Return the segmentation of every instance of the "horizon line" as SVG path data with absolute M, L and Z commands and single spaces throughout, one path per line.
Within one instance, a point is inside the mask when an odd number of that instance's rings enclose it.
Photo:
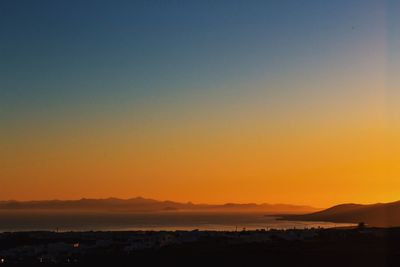
M 394 203 L 400 201 L 380 202 L 360 203 L 350 202 L 346 202 L 338 203 L 325 207 L 316 207 L 313 205 L 303 204 L 283 203 L 279 203 L 263 202 L 259 203 L 255 202 L 236 202 L 232 201 L 216 203 L 198 203 L 190 201 L 177 201 L 168 199 L 162 200 L 153 198 L 149 198 L 141 196 L 131 197 L 127 198 L 123 198 L 110 196 L 110 197 L 97 198 L 93 197 L 84 197 L 73 199 L 68 199 L 54 198 L 48 199 L 26 200 L 10 199 L 4 200 L 0 200 L 0 202 L 34 202 L 57 201 L 71 201 L 94 200 L 120 200 L 125 201 L 137 199 L 149 200 L 161 202 L 171 202 L 184 204 L 203 205 L 225 205 L 230 204 L 243 205 L 247 205 L 251 204 L 256 205 L 271 205 L 275 206 L 282 205 L 286 205 L 306 207 L 317 209 L 320 209 L 332 207 L 339 205 L 348 204 L 369 205 Z

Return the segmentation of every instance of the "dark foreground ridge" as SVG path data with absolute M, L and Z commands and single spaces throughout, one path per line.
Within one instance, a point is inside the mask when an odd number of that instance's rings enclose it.
M 4 233 L 0 234 L 0 265 L 5 266 L 208 266 L 343 266 L 400 266 L 400 228 L 354 228 L 352 229 L 326 229 L 284 230 L 225 232 L 199 231 L 121 232 L 26 232 Z

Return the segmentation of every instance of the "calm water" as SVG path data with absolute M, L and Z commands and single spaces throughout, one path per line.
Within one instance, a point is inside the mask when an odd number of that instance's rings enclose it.
M 322 222 L 281 221 L 272 216 L 266 216 L 262 213 L 212 213 L 174 212 L 152 213 L 81 213 L 77 212 L 71 213 L 50 212 L 4 211 L 0 211 L 0 232 L 9 231 L 53 230 L 66 231 L 72 231 L 129 230 L 192 230 L 196 229 L 203 230 L 224 230 L 228 231 L 241 230 L 245 227 L 247 230 L 264 229 L 268 229 L 272 228 L 277 229 L 303 228 L 320 227 L 326 228 L 344 226 L 348 226 L 352 224 L 343 224 Z

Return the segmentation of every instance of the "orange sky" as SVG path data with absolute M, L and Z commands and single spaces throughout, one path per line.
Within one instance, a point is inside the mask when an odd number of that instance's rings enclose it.
M 3 199 L 72 199 L 84 197 L 102 198 L 111 196 L 125 198 L 140 196 L 170 200 L 214 203 L 231 202 L 260 202 L 305 204 L 322 207 L 344 202 L 355 202 L 364 203 L 393 201 L 398 199 L 400 187 L 400 150 L 399 131 L 389 119 L 381 96 L 371 89 L 371 94 L 366 93 L 353 110 L 343 101 L 340 105 L 323 107 L 318 103 L 293 101 L 293 105 L 300 105 L 290 112 L 258 103 L 256 98 L 233 100 L 223 107 L 210 105 L 206 108 L 199 105 L 204 99 L 195 98 L 190 112 L 180 112 L 186 104 L 158 107 L 170 112 L 149 112 L 119 120 L 104 117 L 93 119 L 71 117 L 58 121 L 46 121 L 47 128 L 44 132 L 40 121 L 26 123 L 32 131 L 18 131 L 18 125 L 14 125 L 7 137 L 9 142 L 3 144 L 2 164 L 0 174 L 3 179 L 0 193 Z
M 185 4 L 132 1 L 117 5 L 106 3 L 94 7 L 83 2 L 52 3 L 39 8 L 7 3 L 7 16 L 1 16 L 4 56 L 0 62 L 0 163 L 0 200 L 66 199 L 119 197 L 126 198 L 140 196 L 162 200 L 188 201 L 206 203 L 241 202 L 306 204 L 321 208 L 344 202 L 370 203 L 400 200 L 400 78 L 400 35 L 399 4 L 395 1 L 335 1 L 327 4 L 311 0 L 300 4 L 276 1 L 224 3 L 192 2 Z

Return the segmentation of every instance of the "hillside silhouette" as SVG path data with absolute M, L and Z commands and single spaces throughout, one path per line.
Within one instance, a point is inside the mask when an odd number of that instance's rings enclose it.
M 380 203 L 368 205 L 354 204 L 342 204 L 320 211 L 309 214 L 299 215 L 285 215 L 280 219 L 289 220 L 314 221 L 325 221 L 341 223 L 358 223 L 363 222 L 370 226 L 383 227 L 387 227 L 400 226 L 400 201 L 389 203 Z

